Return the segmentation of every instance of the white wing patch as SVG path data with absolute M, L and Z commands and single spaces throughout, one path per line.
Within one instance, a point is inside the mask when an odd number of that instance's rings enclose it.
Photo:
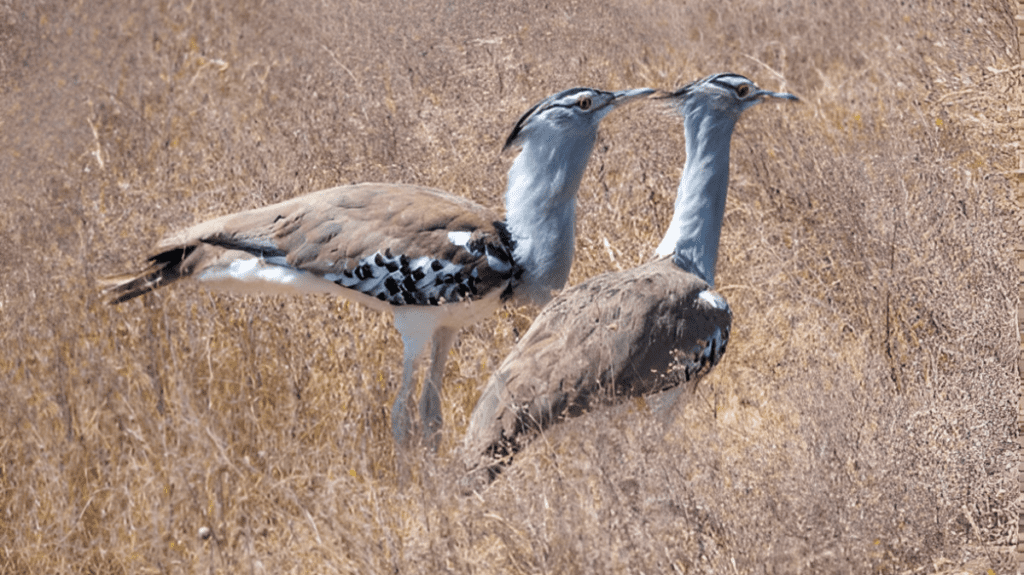
M 466 248 L 471 236 L 471 232 L 467 231 L 449 231 L 448 236 L 449 242 L 454 245 Z
M 704 290 L 698 294 L 698 298 L 712 306 L 713 308 L 725 311 L 729 311 L 729 307 L 725 299 L 719 293 L 708 290 Z
M 291 267 L 255 257 L 234 260 L 227 264 L 208 267 L 199 273 L 195 278 L 210 288 L 240 293 L 270 293 L 287 294 L 336 293 L 340 290 L 336 285 L 325 281 L 321 277 Z
M 204 281 L 213 282 L 220 280 L 232 280 L 242 282 L 279 284 L 285 285 L 296 282 L 295 273 L 288 273 L 292 270 L 255 258 L 233 260 L 228 266 L 211 268 L 200 274 L 200 279 Z

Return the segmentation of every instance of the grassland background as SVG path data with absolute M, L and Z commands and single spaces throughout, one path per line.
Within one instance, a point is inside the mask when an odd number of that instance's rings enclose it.
M 1023 92 L 1012 6 L 1005 2 L 744 1 L 732 3 L 603 0 L 554 2 L 101 0 L 65 1 L 0 0 L 0 573 L 634 573 L 1011 572 L 1020 501 L 1016 484 L 1017 272 L 1010 256 L 1020 236 L 1012 201 Z M 510 157 L 499 148 L 519 113 L 547 94 L 571 86 L 672 88 L 717 70 L 744 73 L 766 87 L 797 92 L 801 105 L 765 105 L 745 115 L 734 138 L 731 187 L 721 249 L 719 282 L 736 315 L 730 351 L 675 422 L 663 428 L 639 402 L 592 414 L 552 430 L 480 497 L 459 498 L 451 456 L 481 386 L 537 310 L 506 310 L 464 334 L 451 358 L 444 392 L 445 438 L 439 455 L 410 457 L 411 481 L 398 479 L 386 415 L 400 375 L 400 341 L 387 319 L 327 297 L 296 299 L 213 294 L 186 284 L 123 306 L 105 307 L 96 292 L 96 278 L 132 269 L 160 235 L 205 218 L 348 182 L 418 182 L 499 207 Z M 649 102 L 608 117 L 580 192 L 577 259 L 570 282 L 645 261 L 667 222 L 684 153 L 681 123 Z

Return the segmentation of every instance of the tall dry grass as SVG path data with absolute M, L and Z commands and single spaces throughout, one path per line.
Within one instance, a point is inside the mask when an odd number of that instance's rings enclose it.
M 731 5 L 665 2 L 535 3 L 130 1 L 50 2 L 0 2 L 0 290 L 0 573 L 315 572 L 369 573 L 816 572 L 1010 572 L 1019 503 L 1016 488 L 1017 278 L 1009 251 L 1020 235 L 1010 198 L 1022 94 L 1012 15 L 1006 3 L 748 2 Z M 512 308 L 465 332 L 451 357 L 444 391 L 445 439 L 438 456 L 410 456 L 408 481 L 399 479 L 386 416 L 400 372 L 400 340 L 382 317 L 333 299 L 221 296 L 184 284 L 121 307 L 101 305 L 95 279 L 129 269 L 162 234 L 201 219 L 345 182 L 398 181 L 434 186 L 498 207 L 510 158 L 497 152 L 514 119 L 538 98 L 571 85 L 671 87 L 725 69 L 801 95 L 802 106 L 764 106 L 745 115 L 734 139 L 732 183 L 721 252 L 719 282 L 736 315 L 729 353 L 675 424 L 661 429 L 638 403 L 592 414 L 551 430 L 481 497 L 457 497 L 449 458 L 482 384 L 536 311 Z M 608 118 L 580 193 L 578 256 L 570 282 L 644 261 L 667 223 L 684 152 L 681 123 L 650 103 Z

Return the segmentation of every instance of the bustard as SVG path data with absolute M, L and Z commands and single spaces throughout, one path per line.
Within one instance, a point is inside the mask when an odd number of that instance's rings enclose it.
M 794 95 L 763 90 L 741 75 L 717 73 L 664 96 L 684 118 L 686 160 L 678 190 L 671 224 L 656 252 L 656 260 L 627 271 L 601 274 L 563 292 L 545 308 L 490 379 L 473 411 L 462 449 L 469 474 L 466 487 L 475 488 L 493 479 L 534 434 L 559 420 L 580 415 L 591 407 L 625 397 L 662 393 L 656 402 L 668 410 L 684 390 L 691 390 L 725 353 L 731 325 L 731 312 L 724 298 L 713 290 L 718 245 L 727 194 L 730 140 L 741 113 L 767 98 L 797 99 Z
M 411 398 L 415 363 L 432 341 L 431 363 L 424 381 L 419 407 L 425 443 L 436 449 L 442 422 L 440 391 L 447 356 L 459 329 L 487 317 L 506 300 L 544 304 L 568 279 L 574 251 L 574 228 L 577 191 L 593 147 L 600 121 L 613 109 L 655 91 L 645 88 L 615 92 L 575 87 L 550 96 L 529 109 L 514 126 L 503 148 L 522 147 L 508 172 L 505 218 L 471 201 L 441 191 L 411 185 L 366 183 L 323 190 L 264 207 L 219 217 L 171 235 L 158 243 L 146 269 L 134 275 L 108 280 L 110 303 L 121 303 L 187 276 L 213 287 L 236 291 L 297 294 L 326 293 L 342 296 L 377 310 L 392 312 L 405 347 L 402 383 L 392 409 L 392 433 L 399 445 L 409 444 L 412 421 Z

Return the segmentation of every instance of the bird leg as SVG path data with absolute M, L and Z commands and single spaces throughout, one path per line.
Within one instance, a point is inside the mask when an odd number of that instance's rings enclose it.
M 663 431 L 667 432 L 674 423 L 679 414 L 683 412 L 690 399 L 695 395 L 697 386 L 700 378 L 696 378 L 692 380 L 682 381 L 674 387 L 645 397 L 647 406 L 660 422 Z
M 678 414 L 685 406 L 688 398 L 686 395 L 688 384 L 684 382 L 679 385 L 670 389 L 653 395 L 647 396 L 646 401 L 647 405 L 660 422 L 664 429 L 668 429 L 674 422 Z
M 434 451 L 438 448 L 443 420 L 440 393 L 448 353 L 457 338 L 457 330 L 447 327 L 441 327 L 434 332 L 430 369 L 424 380 L 420 404 L 419 403 L 421 425 L 423 425 L 424 445 Z
M 413 384 L 413 377 L 417 360 L 423 355 L 427 345 L 431 339 L 430 334 L 414 333 L 402 333 L 404 348 L 403 374 L 401 387 L 394 402 L 391 413 L 392 432 L 396 444 L 408 448 L 410 430 L 412 425 L 412 412 L 409 400 L 414 389 Z

